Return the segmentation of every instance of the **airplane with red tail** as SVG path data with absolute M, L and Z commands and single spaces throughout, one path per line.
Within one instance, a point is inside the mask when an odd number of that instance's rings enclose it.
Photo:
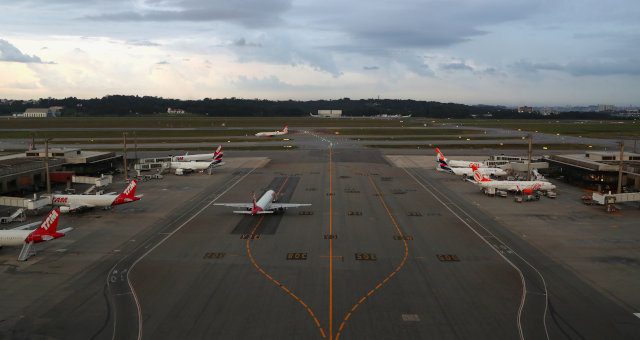
M 132 180 L 121 194 L 87 195 L 76 195 L 54 194 L 52 197 L 52 204 L 60 207 L 60 213 L 76 212 L 85 209 L 99 207 L 109 208 L 118 205 L 133 202 L 139 200 L 144 195 L 135 196 L 135 192 L 137 185 L 137 180 Z
M 53 209 L 44 221 L 32 223 L 9 230 L 0 230 L 0 248 L 3 246 L 18 246 L 29 247 L 33 244 L 47 241 L 62 237 L 73 228 L 67 228 L 57 231 L 60 210 L 56 209 Z M 28 251 L 26 252 L 23 251 L 18 259 L 26 260 Z M 33 230 L 27 230 L 27 229 L 39 224 L 39 226 Z M 26 254 L 22 259 L 22 253 Z
M 269 137 L 287 134 L 288 132 L 288 126 L 284 126 L 286 127 L 281 131 L 263 132 L 259 132 L 255 134 L 255 136 L 262 137 Z
M 282 212 L 288 208 L 294 208 L 306 206 L 311 206 L 311 204 L 285 203 L 275 203 L 277 194 L 273 190 L 269 190 L 256 202 L 255 193 L 252 193 L 252 203 L 214 203 L 214 205 L 221 206 L 226 206 L 236 208 L 241 208 L 246 210 L 241 210 L 233 211 L 233 213 L 240 214 L 258 215 L 265 214 L 270 214 Z
M 556 186 L 549 182 L 536 180 L 537 181 L 503 181 L 493 180 L 487 177 L 479 171 L 477 167 L 473 166 L 473 176 L 475 184 L 484 188 L 494 188 L 498 190 L 516 191 L 525 193 L 526 194 L 531 194 L 535 190 L 547 191 L 556 189 Z

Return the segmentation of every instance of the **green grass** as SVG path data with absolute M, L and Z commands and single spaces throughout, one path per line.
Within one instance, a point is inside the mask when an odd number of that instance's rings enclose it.
M 504 145 L 496 144 L 438 144 L 437 147 L 441 149 L 483 149 L 506 150 L 521 150 L 526 151 L 528 148 L 528 144 L 502 144 Z M 560 150 L 600 150 L 603 148 L 596 146 L 590 148 L 584 144 L 532 144 L 532 150 L 544 150 L 543 147 L 547 147 L 547 151 Z M 430 145 L 425 145 L 407 144 L 403 145 L 375 144 L 365 146 L 372 148 L 383 148 L 402 149 L 430 149 L 435 146 Z
M 282 128 L 286 125 L 290 126 L 325 127 L 341 126 L 384 127 L 420 126 L 424 123 L 412 123 L 393 120 L 384 120 L 353 118 L 330 119 L 326 118 L 300 117 L 274 117 L 268 118 L 246 117 L 206 117 L 196 116 L 178 117 L 155 116 L 151 117 L 69 117 L 47 118 L 5 118 L 0 120 L 2 128 L 19 128 L 28 129 L 51 128 L 120 128 L 125 129 L 148 128 L 190 128 L 233 127 L 275 127 Z
M 135 133 L 136 137 L 153 137 L 158 138 L 165 137 L 169 138 L 180 137 L 210 137 L 214 136 L 218 137 L 235 136 L 252 136 L 261 130 L 142 130 Z M 121 131 L 39 131 L 35 133 L 35 139 L 50 138 L 60 139 L 71 138 L 83 138 L 87 139 L 98 138 L 118 138 L 122 139 L 123 136 Z M 32 136 L 30 132 L 16 131 L 11 131 L 7 132 L 2 132 L 2 138 L 15 138 L 30 139 Z M 133 131 L 127 131 L 127 140 L 133 141 Z
M 492 137 L 488 136 L 462 136 L 462 138 L 447 136 L 441 137 L 434 136 L 430 137 L 385 137 L 363 138 L 351 138 L 351 140 L 370 141 L 418 141 L 441 140 L 466 140 L 466 138 L 473 140 L 507 140 L 522 139 L 522 137 L 516 137 L 512 136 L 504 137 L 497 136 Z
M 186 144 L 195 143 L 227 143 L 228 141 L 235 142 L 255 142 L 259 143 L 278 142 L 283 142 L 282 138 L 275 139 L 273 138 L 232 138 L 221 138 L 175 139 L 138 139 L 137 144 L 139 145 L 163 143 L 182 143 Z M 55 139 L 50 142 L 50 144 L 80 144 L 84 145 L 97 144 L 122 144 L 123 142 L 122 138 L 112 139 L 85 139 L 87 138 L 81 140 Z M 134 145 L 134 139 L 130 136 L 127 140 L 127 145 Z
M 477 130 L 453 129 L 380 129 L 368 129 L 321 129 L 315 130 L 312 132 L 321 133 L 334 134 L 337 132 L 341 135 L 386 135 L 384 136 L 393 135 L 450 135 L 473 134 L 479 134 L 482 132 Z
M 297 149 L 297 146 L 292 146 L 288 148 L 283 146 L 269 145 L 267 146 L 225 146 L 223 150 L 226 151 L 230 150 L 247 151 L 272 150 L 286 150 Z M 162 147 L 144 148 L 138 147 L 137 150 L 138 152 L 143 151 L 168 151 L 172 150 L 189 151 L 201 151 L 206 150 L 206 148 L 200 147 Z M 111 149 L 101 149 L 98 151 L 111 152 L 122 152 L 122 148 L 115 148 Z M 133 153 L 133 149 L 128 147 L 128 154 Z M 19 150 L 20 152 L 24 152 L 24 150 Z
M 466 126 L 488 127 L 502 128 L 511 130 L 537 132 L 553 134 L 588 137 L 604 137 L 608 138 L 640 136 L 640 122 L 634 121 L 578 120 L 511 120 L 466 119 L 462 120 L 436 120 L 436 122 Z

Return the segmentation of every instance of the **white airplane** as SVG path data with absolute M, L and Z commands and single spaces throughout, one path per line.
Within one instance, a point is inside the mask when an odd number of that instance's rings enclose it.
M 474 171 L 473 168 L 467 167 L 449 167 L 448 163 L 445 159 L 441 159 L 438 166 L 437 165 L 436 170 L 440 171 L 444 171 L 452 173 L 456 175 L 470 177 L 474 175 Z M 497 168 L 476 168 L 482 175 L 504 176 L 508 174 L 503 169 Z
M 18 259 L 21 260 L 26 260 L 28 256 L 29 250 L 32 244 L 43 242 L 62 237 L 73 228 L 68 228 L 58 231 L 57 229 L 60 212 L 58 209 L 53 209 L 44 221 L 32 223 L 9 230 L 0 230 L 0 248 L 3 246 L 24 246 Z M 28 230 L 26 229 L 39 224 L 39 226 L 33 230 Z
M 485 164 L 481 162 L 477 162 L 458 160 L 449 160 L 442 154 L 438 148 L 434 148 L 437 153 L 439 163 L 445 162 L 449 165 L 446 166 L 455 167 L 465 167 L 470 168 L 474 165 L 479 168 L 485 168 L 486 166 Z
M 284 126 L 286 127 L 281 131 L 265 132 L 259 132 L 255 134 L 255 136 L 264 137 L 270 137 L 279 135 L 283 135 L 288 133 L 288 126 Z
M 473 166 L 474 176 L 474 182 L 478 185 L 484 188 L 494 188 L 499 190 L 516 191 L 520 191 L 526 194 L 531 194 L 535 190 L 539 190 L 548 191 L 556 188 L 556 186 L 549 182 L 536 180 L 534 181 L 498 181 L 490 179 L 478 171 L 479 169 Z
M 222 160 L 223 154 L 222 152 L 217 152 L 221 149 L 221 145 L 214 155 L 211 162 L 185 161 L 182 162 L 178 161 L 170 161 L 170 168 L 175 170 L 175 175 L 182 175 L 187 172 L 190 172 L 200 170 L 207 170 L 205 169 L 221 166 L 225 164 Z
M 285 209 L 290 208 L 294 208 L 306 206 L 311 206 L 311 204 L 283 203 L 274 203 L 276 199 L 276 193 L 272 190 L 268 190 L 256 203 L 255 193 L 252 193 L 252 203 L 214 203 L 214 205 L 221 206 L 225 206 L 244 209 L 246 210 L 234 211 L 232 213 L 241 214 L 246 214 L 255 215 L 268 214 L 280 212 L 284 212 Z
M 122 193 L 118 195 L 114 194 L 94 195 L 70 195 L 56 194 L 52 196 L 52 204 L 60 207 L 60 212 L 64 213 L 73 212 L 88 208 L 99 207 L 104 207 L 106 208 L 139 200 L 142 196 L 135 196 L 135 192 L 137 184 L 137 180 L 132 180 Z
M 207 161 L 211 160 L 216 161 L 214 160 L 220 159 L 221 161 L 222 155 L 221 146 L 220 144 L 214 153 L 204 154 L 199 154 L 189 155 L 188 153 L 185 155 L 172 157 L 172 161 L 176 162 L 191 161 Z

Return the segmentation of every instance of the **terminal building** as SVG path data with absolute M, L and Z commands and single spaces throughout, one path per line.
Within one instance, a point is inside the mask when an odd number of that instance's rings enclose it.
M 27 151 L 23 153 L 4 156 L 0 157 L 0 195 L 28 192 L 36 192 L 46 187 L 46 176 L 45 153 L 44 149 Z M 99 175 L 116 169 L 121 163 L 122 156 L 118 156 L 113 152 L 84 151 L 79 149 L 71 148 L 60 149 L 51 147 L 48 151 L 49 155 L 49 169 L 53 179 L 55 177 L 54 173 L 64 172 L 76 175 Z
M 600 192 L 617 191 L 620 157 L 620 152 L 598 151 L 581 154 L 573 154 L 553 155 L 548 159 L 550 170 L 554 175 L 558 175 L 563 177 L 565 181 L 587 189 Z M 635 191 L 640 191 L 640 154 L 624 152 L 623 156 L 622 183 L 623 190 L 628 192 Z

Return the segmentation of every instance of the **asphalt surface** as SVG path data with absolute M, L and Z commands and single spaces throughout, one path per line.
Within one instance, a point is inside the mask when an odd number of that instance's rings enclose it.
M 393 166 L 379 151 L 349 147 L 333 136 L 308 135 L 298 136 L 314 148 L 281 152 L 256 152 L 251 154 L 268 155 L 271 161 L 264 166 L 249 162 L 235 169 L 217 168 L 213 175 L 168 176 L 162 181 L 141 183 L 138 189 L 145 199 L 119 208 L 60 220 L 77 228 L 67 238 L 46 243 L 37 256 L 23 264 L 15 261 L 18 249 L 2 249 L 0 260 L 5 269 L 0 274 L 3 290 L 0 302 L 0 338 L 17 339 L 43 338 L 64 339 L 254 339 L 296 338 L 317 339 L 632 339 L 640 337 L 640 321 L 629 309 L 562 265 L 559 261 L 517 235 L 491 215 L 451 188 L 450 178 L 408 158 L 406 167 Z M 270 189 L 277 191 L 281 202 L 312 203 L 311 207 L 288 210 L 282 215 L 245 216 L 232 214 L 232 208 L 211 205 L 215 202 L 249 202 L 249 192 L 259 194 Z

